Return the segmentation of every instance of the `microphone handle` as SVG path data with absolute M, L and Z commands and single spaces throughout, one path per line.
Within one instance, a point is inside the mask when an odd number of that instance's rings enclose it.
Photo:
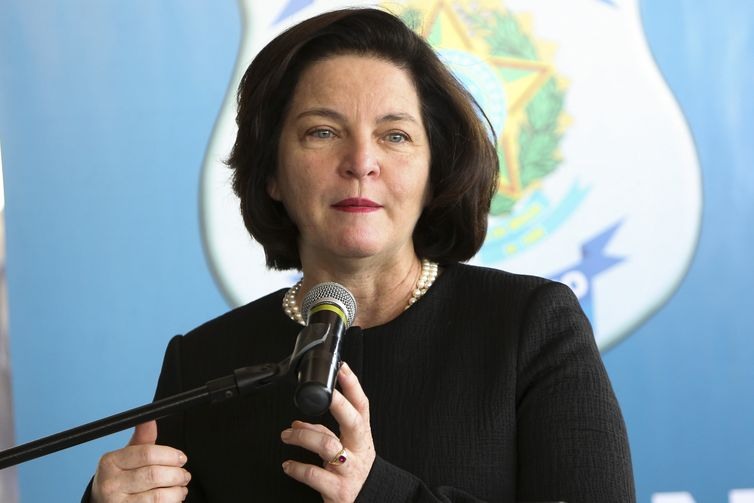
M 345 325 L 342 319 L 335 313 L 331 311 L 319 311 L 310 316 L 309 325 L 327 326 L 327 332 L 323 343 L 308 351 L 301 359 L 298 366 L 298 385 L 294 394 L 294 403 L 305 415 L 316 416 L 324 414 L 330 406 L 333 390 L 336 384 L 337 376 L 340 365 L 341 344 L 345 330 Z

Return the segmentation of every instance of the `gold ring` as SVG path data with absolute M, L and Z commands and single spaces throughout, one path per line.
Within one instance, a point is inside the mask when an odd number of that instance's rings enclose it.
M 328 460 L 328 464 L 333 465 L 341 465 L 345 463 L 347 461 L 346 450 L 347 449 L 343 448 L 329 461 Z

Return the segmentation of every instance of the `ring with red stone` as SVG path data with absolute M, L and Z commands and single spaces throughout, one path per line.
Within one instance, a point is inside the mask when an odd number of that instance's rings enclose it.
M 329 461 L 328 460 L 328 464 L 333 465 L 341 465 L 345 463 L 347 461 L 346 450 L 347 449 L 343 448 Z

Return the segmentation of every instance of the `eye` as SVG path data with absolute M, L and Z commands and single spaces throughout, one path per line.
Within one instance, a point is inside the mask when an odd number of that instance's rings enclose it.
M 317 139 L 329 139 L 335 136 L 333 131 L 328 129 L 323 128 L 319 128 L 309 131 L 308 135 L 313 137 Z
M 385 138 L 388 142 L 393 143 L 402 143 L 408 141 L 409 139 L 408 135 L 404 133 L 400 132 L 391 132 L 386 135 Z

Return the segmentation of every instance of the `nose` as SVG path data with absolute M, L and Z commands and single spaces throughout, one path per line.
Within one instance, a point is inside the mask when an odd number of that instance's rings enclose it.
M 378 158 L 376 145 L 369 138 L 351 138 L 351 140 L 345 145 L 340 167 L 340 171 L 342 176 L 360 179 L 368 177 L 380 176 L 380 163 Z

